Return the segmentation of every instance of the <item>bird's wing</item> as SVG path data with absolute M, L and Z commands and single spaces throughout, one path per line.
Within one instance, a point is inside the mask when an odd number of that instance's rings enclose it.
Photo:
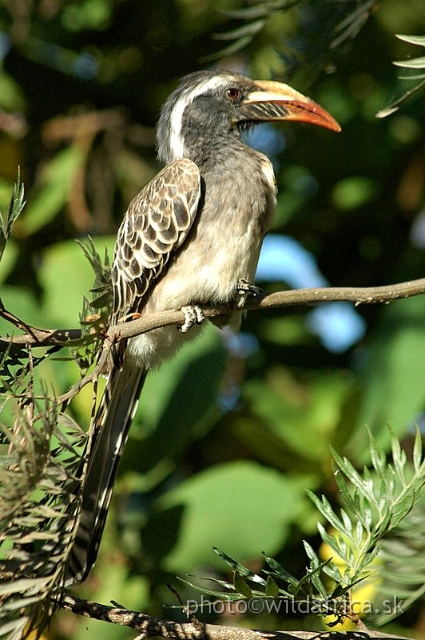
M 132 311 L 140 311 L 144 303 L 145 295 L 155 278 L 161 275 L 174 251 L 179 248 L 184 241 L 195 219 L 201 194 L 201 180 L 198 165 L 187 159 L 180 159 L 166 166 L 132 201 L 119 230 L 116 244 L 112 274 L 114 297 L 114 323 Z

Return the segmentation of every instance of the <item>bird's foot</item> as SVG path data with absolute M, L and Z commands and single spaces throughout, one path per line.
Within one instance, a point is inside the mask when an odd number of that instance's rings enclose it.
M 184 333 L 189 331 L 192 326 L 196 324 L 201 324 L 205 319 L 203 311 L 198 305 L 188 305 L 181 308 L 181 310 L 185 316 L 185 320 L 184 324 L 178 327 L 179 331 Z
M 236 289 L 238 294 L 242 296 L 243 295 L 247 295 L 256 296 L 262 293 L 262 289 L 242 278 L 238 280 Z

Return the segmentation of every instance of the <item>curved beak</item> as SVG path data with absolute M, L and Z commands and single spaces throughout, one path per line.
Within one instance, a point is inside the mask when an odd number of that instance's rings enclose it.
M 285 84 L 272 81 L 254 81 L 255 89 L 249 93 L 239 107 L 243 119 L 254 121 L 295 121 L 317 125 L 338 132 L 342 129 L 334 118 L 324 109 L 307 97 Z

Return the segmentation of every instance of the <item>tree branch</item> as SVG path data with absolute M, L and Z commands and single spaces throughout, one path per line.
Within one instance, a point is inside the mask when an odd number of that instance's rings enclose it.
M 399 299 L 425 294 L 425 278 L 388 286 L 360 288 L 344 287 L 290 290 L 248 298 L 243 308 L 245 310 L 259 310 L 267 308 L 282 308 L 292 306 L 311 305 L 321 303 L 329 303 L 338 301 L 351 302 L 356 306 L 367 304 L 387 303 Z M 127 339 L 160 327 L 183 323 L 185 318 L 183 312 L 179 311 L 166 311 L 142 317 L 133 321 L 118 324 L 110 327 L 107 333 L 107 337 L 114 342 L 118 339 Z M 25 325 L 27 333 L 18 336 L 0 337 L 0 344 L 42 347 L 56 345 L 67 345 L 82 339 L 82 334 L 80 329 L 51 330 L 39 329 Z M 228 307 L 203 307 L 205 317 L 209 318 L 225 315 L 238 308 Z M 0 308 L 0 314 L 11 322 L 11 313 L 6 317 Z M 22 322 L 18 326 L 22 327 Z
M 292 290 L 248 297 L 242 310 L 259 310 L 269 308 L 283 308 L 291 306 L 309 305 L 339 301 L 352 302 L 356 306 L 363 304 L 387 303 L 394 300 L 425 294 L 425 278 L 389 286 L 361 288 L 314 288 Z M 185 317 L 181 310 L 160 312 L 129 321 L 110 326 L 105 333 L 102 352 L 93 371 L 75 384 L 64 394 L 56 399 L 65 407 L 69 402 L 83 387 L 97 379 L 100 373 L 105 371 L 112 346 L 120 340 L 130 338 L 161 327 L 183 324 Z M 29 326 L 9 312 L 0 303 L 0 315 L 26 333 L 16 336 L 0 336 L 0 347 L 9 349 L 27 347 L 69 346 L 78 347 L 83 337 L 81 329 L 41 329 Z M 242 308 L 226 306 L 227 307 L 203 307 L 205 318 L 213 318 L 228 314 L 231 311 L 238 311 Z
M 137 640 L 146 640 L 152 637 L 159 637 L 171 640 L 311 640 L 320 638 L 322 635 L 329 640 L 407 640 L 395 635 L 382 633 L 374 631 L 354 631 L 350 632 L 324 631 L 323 633 L 303 631 L 263 631 L 219 625 L 204 624 L 195 620 L 185 623 L 161 620 L 136 611 L 128 610 L 122 607 L 105 605 L 80 599 L 74 596 L 64 595 L 59 602 L 59 606 L 64 609 L 87 618 L 94 619 L 132 628 L 142 633 L 137 636 Z

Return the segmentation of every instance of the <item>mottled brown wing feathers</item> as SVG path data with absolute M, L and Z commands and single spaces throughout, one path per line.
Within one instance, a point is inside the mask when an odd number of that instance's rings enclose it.
M 114 313 L 113 322 L 117 322 L 121 317 L 133 311 L 139 311 L 143 307 L 145 294 L 151 282 L 163 272 L 174 251 L 179 248 L 186 238 L 196 216 L 201 192 L 199 169 L 193 162 L 187 159 L 181 159 L 165 167 L 131 202 L 119 230 L 115 251 L 112 273 L 114 296 Z

